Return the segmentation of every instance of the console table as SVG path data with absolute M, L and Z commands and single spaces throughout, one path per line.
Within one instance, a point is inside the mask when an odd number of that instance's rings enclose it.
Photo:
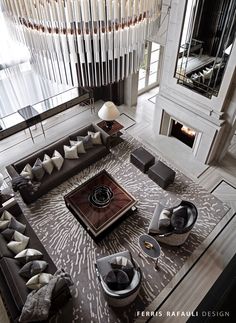
M 8 116 L 0 119 L 1 123 L 0 134 L 0 140 L 8 137 L 22 130 L 29 129 L 30 135 L 33 142 L 34 141 L 30 127 L 39 123 L 41 124 L 42 131 L 45 137 L 45 132 L 42 123 L 42 121 L 47 119 L 74 106 L 78 104 L 79 105 L 84 102 L 88 103 L 89 101 L 91 104 L 91 112 L 93 108 L 93 100 L 91 92 L 84 89 L 74 88 L 55 96 L 38 103 L 31 106 L 27 106 L 20 109 L 11 115 L 10 116 L 13 121 L 9 126 L 6 120 L 10 117 Z

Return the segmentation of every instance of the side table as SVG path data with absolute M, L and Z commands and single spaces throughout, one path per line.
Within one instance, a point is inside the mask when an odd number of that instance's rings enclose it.
M 114 121 L 114 122 L 111 129 L 109 131 L 106 126 L 106 122 L 104 121 L 100 121 L 102 122 L 97 123 L 97 126 L 110 135 L 110 137 L 108 143 L 109 148 L 113 147 L 117 145 L 121 142 L 123 141 L 121 137 L 122 133 L 120 130 L 121 130 L 125 127 L 118 122 L 119 121 Z
M 141 250 L 139 253 L 139 257 L 142 254 L 151 258 L 155 261 L 155 269 L 158 269 L 158 260 L 160 256 L 161 252 L 161 248 L 158 242 L 151 236 L 147 234 L 142 234 L 139 238 L 139 246 Z

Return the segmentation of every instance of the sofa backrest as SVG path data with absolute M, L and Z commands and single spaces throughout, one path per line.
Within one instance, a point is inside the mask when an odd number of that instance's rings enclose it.
M 93 133 L 95 131 L 93 125 L 91 124 L 87 126 L 81 129 L 80 129 L 74 133 L 69 136 L 70 140 L 76 140 L 77 138 L 77 136 L 86 136 L 88 133 L 88 131 L 92 131 Z
M 53 154 L 54 150 L 56 150 L 62 154 L 62 156 L 64 156 L 64 152 L 63 145 L 70 145 L 69 141 L 69 137 L 66 137 L 38 151 L 14 163 L 14 166 L 18 173 L 20 173 L 25 166 L 25 165 L 29 163 L 32 167 L 33 166 L 37 158 L 40 158 L 42 161 L 45 153 L 51 157 Z

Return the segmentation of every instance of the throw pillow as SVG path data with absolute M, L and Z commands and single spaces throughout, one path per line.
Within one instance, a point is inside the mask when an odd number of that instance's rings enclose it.
M 170 224 L 170 220 L 171 214 L 170 210 L 165 209 L 164 208 L 160 214 L 159 218 L 158 227 L 160 230 L 163 229 L 164 229 L 168 228 Z
M 64 144 L 64 148 L 65 158 L 68 159 L 76 159 L 80 158 L 78 156 L 77 147 L 75 146 L 70 147 L 65 145 Z
M 20 174 L 22 176 L 26 178 L 28 178 L 33 179 L 32 166 L 31 168 L 30 164 L 27 164 L 23 169 Z
M 84 137 L 83 136 L 79 136 L 77 137 L 77 141 L 83 141 L 84 148 L 85 150 L 93 148 L 93 144 L 92 140 L 91 135 L 88 135 Z
M 27 225 L 20 223 L 22 222 L 17 221 L 12 215 L 12 217 L 9 224 L 9 228 L 12 229 L 13 229 L 23 234 L 25 232 L 26 226 Z
M 71 146 L 75 146 L 77 147 L 77 151 L 79 154 L 82 153 L 86 153 L 85 149 L 84 148 L 83 141 L 74 141 L 70 140 L 70 144 Z
M 52 162 L 58 171 L 60 170 L 64 162 L 64 159 L 60 153 L 56 150 L 55 150 L 51 159 L 52 161 Z
M 33 176 L 35 180 L 40 182 L 44 176 L 45 175 L 45 171 L 43 167 L 42 161 L 38 158 L 37 158 L 32 168 L 32 170 Z
M 2 214 L 0 218 L 0 230 L 2 230 L 6 229 L 9 225 L 10 221 L 12 217 L 11 213 L 6 210 L 2 213 Z
M 88 135 L 89 135 L 91 136 L 93 145 L 102 145 L 101 134 L 100 132 L 94 132 L 96 133 L 88 131 Z
M 54 165 L 50 157 L 46 154 L 45 153 L 44 158 L 42 163 L 43 167 L 48 174 L 50 175 L 52 173 L 54 166 Z
M 179 231 L 181 232 L 182 230 L 186 225 L 188 221 L 189 216 L 187 210 L 187 208 L 183 206 L 176 207 L 178 208 L 173 209 L 173 213 L 171 217 L 171 224 L 175 231 Z
M 108 287 L 112 290 L 122 290 L 126 289 L 129 285 L 130 284 L 130 280 L 128 276 L 123 270 L 115 269 L 116 270 L 112 270 L 109 272 L 108 273 L 104 279 L 104 280 Z
M 29 240 L 29 237 L 24 236 L 24 235 L 17 231 L 15 231 L 13 237 L 14 241 L 10 241 L 7 245 L 7 246 L 10 250 L 16 254 L 17 254 L 23 250 L 25 249 L 28 244 Z
M 203 70 L 203 74 L 205 79 L 207 80 L 211 78 L 213 73 L 213 68 L 207 70 Z
M 1 233 L 7 242 L 11 241 L 13 237 L 15 231 L 14 229 L 6 228 L 6 229 L 1 232 Z
M 43 256 L 43 254 L 39 251 L 35 249 L 29 249 L 31 248 L 27 249 L 26 249 L 17 254 L 14 258 L 18 260 L 22 263 L 26 263 L 33 260 L 38 260 L 42 258 Z
M 41 273 L 34 276 L 27 281 L 26 285 L 29 289 L 36 290 L 49 283 L 49 282 L 53 277 L 53 275 L 51 274 L 45 273 Z
M 27 263 L 20 269 L 19 274 L 23 277 L 28 278 L 28 279 L 37 274 L 41 273 L 45 270 L 48 265 L 49 264 L 45 261 L 41 260 L 34 260 Z
M 114 269 L 119 269 L 124 271 L 128 276 L 130 280 L 131 281 L 134 275 L 134 267 L 132 263 L 128 258 L 121 256 L 117 256 L 112 259 L 110 263 L 113 270 Z

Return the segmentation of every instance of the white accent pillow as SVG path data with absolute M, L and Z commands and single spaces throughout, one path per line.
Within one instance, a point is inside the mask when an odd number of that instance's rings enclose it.
M 40 288 L 49 283 L 49 282 L 53 277 L 53 275 L 51 274 L 45 273 L 41 273 L 34 276 L 27 281 L 26 285 L 29 289 L 36 290 Z
M 60 170 L 64 162 L 64 159 L 60 153 L 56 150 L 55 150 L 52 157 L 51 158 L 53 165 L 57 168 L 55 169 Z
M 70 139 L 70 145 L 72 146 L 76 146 L 77 148 L 77 152 L 80 153 L 86 153 L 85 149 L 84 148 L 83 141 L 71 141 Z
M 101 134 L 100 132 L 96 132 L 96 133 L 88 131 L 88 135 L 90 135 L 92 139 L 92 143 L 95 145 L 102 145 Z
M 43 167 L 48 174 L 51 174 L 53 170 L 54 166 L 54 165 L 50 157 L 46 154 L 45 153 L 44 158 L 42 162 Z
M 22 177 L 33 179 L 33 175 L 32 168 L 30 165 L 31 164 L 27 164 L 23 169 L 20 174 Z
M 213 73 L 213 68 L 212 68 L 208 70 L 203 70 L 203 74 L 205 79 L 206 80 L 211 78 Z
M 29 241 L 29 237 L 26 236 L 17 231 L 15 231 L 13 237 L 14 240 L 9 242 L 7 245 L 7 246 L 10 250 L 16 254 L 17 254 L 23 250 L 27 247 Z
M 2 214 L 0 218 L 0 230 L 3 230 L 8 227 L 9 224 L 12 217 L 11 213 L 6 210 L 2 213 Z
M 77 147 L 75 146 L 70 147 L 65 145 L 64 144 L 64 148 L 65 158 L 68 159 L 76 159 L 80 158 L 78 156 Z

